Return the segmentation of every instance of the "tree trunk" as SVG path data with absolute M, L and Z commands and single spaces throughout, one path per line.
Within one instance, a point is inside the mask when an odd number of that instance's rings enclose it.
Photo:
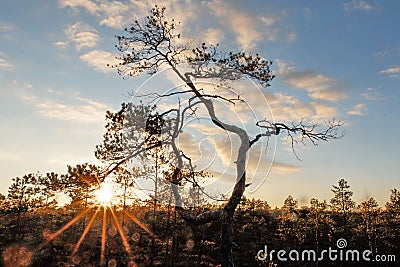
M 230 214 L 223 219 L 221 227 L 221 266 L 224 267 L 232 267 L 234 266 L 234 262 L 232 248 L 232 244 L 233 218 L 233 214 Z

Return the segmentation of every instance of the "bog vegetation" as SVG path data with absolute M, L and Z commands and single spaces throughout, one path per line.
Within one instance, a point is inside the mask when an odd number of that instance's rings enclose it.
M 109 207 L 99 206 L 90 190 L 82 190 L 79 178 L 84 172 L 87 178 L 99 171 L 97 167 L 87 164 L 69 167 L 66 174 L 30 174 L 14 179 L 7 196 L 1 196 L 0 213 L 0 248 L 5 266 L 99 266 L 103 254 L 103 266 L 129 266 L 129 262 L 134 262 L 138 266 L 220 266 L 220 226 L 218 222 L 212 222 L 202 225 L 194 225 L 186 222 L 172 204 L 158 202 L 151 198 L 146 200 L 130 199 L 129 204 L 124 206 L 122 202 Z M 339 238 L 346 238 L 349 249 L 370 250 L 377 254 L 398 254 L 400 247 L 400 192 L 394 189 L 387 193 L 389 197 L 385 207 L 379 207 L 373 196 L 358 204 L 352 200 L 352 192 L 346 180 L 341 178 L 331 189 L 332 197 L 329 201 L 312 198 L 307 206 L 299 206 L 298 201 L 291 196 L 287 197 L 280 208 L 271 208 L 266 201 L 242 198 L 234 217 L 233 248 L 235 263 L 239 266 L 316 266 L 316 262 L 300 262 L 258 261 L 255 254 L 266 245 L 271 248 L 290 250 L 312 249 L 318 251 L 334 246 Z M 194 214 L 219 209 L 218 205 L 200 203 L 190 210 Z M 105 245 L 102 253 L 103 209 L 113 210 L 116 220 L 111 216 L 106 217 L 106 236 Z M 67 192 L 71 197 L 72 201 L 61 206 L 57 205 L 55 195 L 61 192 Z M 337 262 L 321 262 L 319 266 L 337 266 Z M 365 262 L 352 262 L 345 266 L 365 266 Z M 378 264 L 373 266 L 396 266 L 391 262 Z M 169 194 L 160 185 L 159 194 Z M 119 234 L 118 226 L 122 229 L 124 237 Z M 130 251 L 128 251 L 124 239 L 128 244 Z M 78 217 L 74 224 L 69 223 Z M 77 250 L 76 244 L 81 242 Z M 59 182 L 68 180 L 68 183 Z

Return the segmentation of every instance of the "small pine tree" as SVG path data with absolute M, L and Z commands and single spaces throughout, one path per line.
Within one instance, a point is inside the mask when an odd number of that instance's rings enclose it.
M 352 199 L 353 193 L 350 189 L 350 186 L 346 180 L 342 178 L 338 181 L 338 185 L 333 185 L 331 190 L 334 195 L 330 201 L 331 205 L 331 209 L 336 216 L 336 233 L 343 237 L 348 234 L 348 225 L 350 213 L 355 207 L 355 203 Z

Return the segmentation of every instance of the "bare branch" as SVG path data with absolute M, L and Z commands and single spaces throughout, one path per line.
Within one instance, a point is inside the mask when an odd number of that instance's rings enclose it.
M 113 172 L 123 164 L 127 162 L 129 160 L 141 154 L 146 151 L 154 149 L 154 148 L 162 146 L 163 142 L 159 141 L 157 143 L 147 147 L 142 147 L 139 149 L 135 151 L 128 156 L 116 163 L 114 163 L 107 167 L 105 172 L 104 177 L 105 178 Z
M 189 93 L 193 93 L 192 90 L 187 90 L 183 91 L 178 91 L 170 93 L 164 94 L 153 93 L 138 95 L 134 95 L 137 97 L 150 97 L 156 99 L 168 97 L 175 95 L 180 95 Z
M 293 123 L 289 124 L 278 122 L 280 123 L 273 123 L 267 120 L 262 120 L 257 122 L 256 124 L 259 128 L 266 129 L 265 133 L 258 134 L 249 144 L 252 145 L 259 140 L 262 136 L 278 135 L 283 132 L 286 132 L 287 136 L 290 140 L 292 150 L 296 157 L 301 160 L 298 156 L 295 150 L 295 145 L 302 145 L 306 146 L 307 141 L 311 143 L 312 145 L 317 146 L 320 141 L 327 141 L 336 139 L 340 139 L 344 136 L 345 132 L 339 132 L 339 128 L 345 123 L 334 119 L 325 122 L 324 129 L 317 131 L 322 126 L 318 123 L 310 124 L 305 124 L 302 118 L 299 123 Z
M 182 150 L 181 153 L 182 157 L 186 159 L 188 161 L 190 178 L 192 178 L 191 180 L 186 178 L 185 180 L 190 183 L 195 187 L 199 188 L 200 191 L 207 197 L 215 201 L 224 201 L 224 199 L 217 198 L 213 196 L 212 196 L 204 190 L 205 189 L 201 186 L 200 185 L 195 177 L 198 172 L 196 172 L 192 164 L 191 158 L 184 154 Z

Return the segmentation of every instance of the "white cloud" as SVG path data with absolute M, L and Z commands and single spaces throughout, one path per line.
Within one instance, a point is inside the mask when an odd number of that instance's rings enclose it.
M 394 66 L 389 68 L 388 68 L 380 71 L 380 74 L 384 74 L 389 76 L 391 78 L 400 78 L 400 66 Z
M 100 37 L 96 30 L 92 27 L 82 22 L 78 22 L 74 24 L 69 26 L 65 31 L 66 34 L 69 41 L 75 43 L 76 49 L 79 50 L 85 47 L 90 48 L 96 46 L 97 42 L 99 41 Z M 64 42 L 58 42 L 58 44 L 62 46 Z
M 347 112 L 347 114 L 352 115 L 362 116 L 366 115 L 367 109 L 365 105 L 360 103 L 361 104 L 358 104 L 352 107 L 350 111 Z
M 121 15 L 116 15 L 118 16 L 110 17 L 112 16 L 103 19 L 100 21 L 100 25 L 105 25 L 112 28 L 118 28 L 125 24 L 125 18 Z
M 118 1 L 104 1 L 82 0 L 59 0 L 58 2 L 60 7 L 64 8 L 69 7 L 76 11 L 82 8 L 92 15 L 96 16 L 99 20 L 99 25 L 105 25 L 111 28 L 115 28 L 119 29 L 131 19 L 133 14 L 137 14 L 138 13 L 142 14 L 144 6 L 150 7 L 146 11 L 150 8 L 151 5 L 149 5 L 143 1 L 131 1 L 130 3 L 126 2 Z
M 351 2 L 348 2 L 344 4 L 344 9 L 347 10 L 358 10 L 371 11 L 375 7 L 363 0 L 351 0 Z
M 104 17 L 100 21 L 100 25 L 105 25 L 112 28 L 121 28 L 126 22 L 127 18 L 125 14 L 130 10 L 130 6 L 122 2 L 114 1 L 112 2 L 104 2 L 99 4 L 99 10 L 104 13 Z
M 11 69 L 13 66 L 11 63 L 10 64 L 6 58 L 6 55 L 4 53 L 0 52 L 0 69 Z
M 72 8 L 83 7 L 90 13 L 93 15 L 97 15 L 98 10 L 98 6 L 97 5 L 94 1 L 90 0 L 59 0 L 58 3 L 60 7 L 67 7 L 67 6 Z
M 56 41 L 58 42 L 54 42 L 54 45 L 62 48 L 66 48 L 68 44 L 68 42 L 64 41 Z
M 108 72 L 112 72 L 114 70 L 110 67 L 112 65 L 117 64 L 117 60 L 113 54 L 109 52 L 101 50 L 93 50 L 81 56 L 80 55 L 81 61 L 82 60 L 94 68 L 98 71 L 106 73 Z M 109 64 L 110 66 L 106 66 Z

